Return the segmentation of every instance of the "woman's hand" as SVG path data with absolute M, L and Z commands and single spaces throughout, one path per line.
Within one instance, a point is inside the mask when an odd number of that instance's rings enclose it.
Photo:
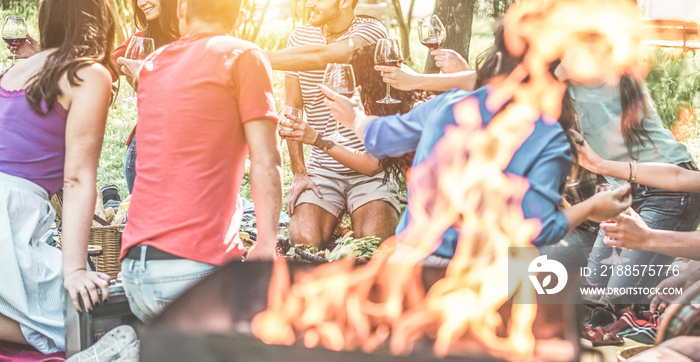
M 640 248 L 649 247 L 651 241 L 650 234 L 652 230 L 641 217 L 641 216 L 632 209 L 628 209 L 625 213 L 621 214 L 612 221 L 607 221 L 600 224 L 601 229 L 605 232 L 608 237 L 603 241 L 606 245 L 610 246 L 632 248 Z
M 345 127 L 354 131 L 356 121 L 361 117 L 365 117 L 365 111 L 360 98 L 360 87 L 356 88 L 351 99 L 346 97 L 321 84 L 320 88 L 321 90 L 327 98 L 324 102 L 325 105 L 330 108 L 334 119 L 340 122 Z
M 307 144 L 313 144 L 318 136 L 318 133 L 304 121 L 294 115 L 286 115 L 280 122 L 280 126 L 285 127 L 285 128 L 279 130 L 279 135 L 284 139 L 292 141 L 301 142 Z
M 578 154 L 578 164 L 582 167 L 596 174 L 602 174 L 602 167 L 605 160 L 596 153 L 585 140 L 581 134 L 572 129 L 569 132 L 576 146 Z
M 68 292 L 74 307 L 76 311 L 91 311 L 93 306 L 98 303 L 106 300 L 109 296 L 109 282 L 110 278 L 107 274 L 98 272 L 91 272 L 84 270 L 75 270 L 64 277 L 64 287 Z M 81 309 L 80 301 L 81 299 L 85 310 Z M 101 297 L 98 293 L 98 288 L 101 292 Z
M 142 60 L 127 59 L 123 57 L 119 57 L 116 62 L 120 67 L 120 71 L 126 76 L 127 80 L 132 86 L 134 90 L 138 90 L 138 75 L 140 70 L 144 63 L 144 61 Z
M 33 38 L 28 34 L 26 34 L 26 40 L 18 46 L 7 45 L 7 48 L 14 54 L 17 59 L 24 59 L 30 57 L 41 50 L 39 42 Z
M 454 50 L 450 49 L 438 49 L 431 51 L 431 55 L 434 57 L 435 65 L 444 73 L 456 73 L 456 72 L 472 70 L 472 69 L 464 58 L 458 53 Z
M 590 198 L 594 205 L 591 214 L 587 217 L 590 219 L 597 222 L 614 218 L 632 205 L 631 188 L 631 184 L 625 183 L 616 189 L 597 193 Z
M 408 91 L 416 89 L 416 81 L 419 74 L 406 65 L 399 67 L 375 65 L 374 69 L 382 74 L 382 80 L 386 83 L 395 88 L 404 91 Z

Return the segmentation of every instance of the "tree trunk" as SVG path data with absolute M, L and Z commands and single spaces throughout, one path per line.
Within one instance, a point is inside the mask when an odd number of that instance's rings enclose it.
M 476 0 L 437 0 L 434 12 L 441 20 L 446 29 L 446 39 L 441 48 L 453 49 L 468 60 L 468 55 L 471 35 L 472 31 L 472 22 Z M 440 69 L 436 67 L 432 56 L 428 55 L 425 68 L 424 73 L 438 73 Z
M 400 0 L 392 0 L 391 2 L 398 24 L 400 30 L 402 55 L 405 61 L 408 62 L 410 61 L 410 40 L 411 20 L 413 15 L 413 11 L 415 3 L 415 0 L 411 0 L 406 18 L 403 17 L 403 11 L 401 5 Z

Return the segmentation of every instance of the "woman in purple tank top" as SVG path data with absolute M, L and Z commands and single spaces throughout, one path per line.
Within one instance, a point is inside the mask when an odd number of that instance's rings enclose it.
M 39 22 L 41 51 L 11 68 L 0 77 L 0 257 L 0 340 L 31 345 L 45 354 L 65 350 L 65 339 L 63 310 L 66 291 L 74 308 L 80 310 L 82 304 L 86 310 L 108 297 L 108 275 L 86 270 L 88 237 L 96 195 L 96 173 L 111 95 L 111 71 L 117 72 L 111 57 L 114 35 L 114 17 L 105 0 L 43 0 L 39 10 Z M 62 187 L 64 191 L 62 252 L 44 242 L 41 237 L 50 227 L 54 214 L 47 197 Z

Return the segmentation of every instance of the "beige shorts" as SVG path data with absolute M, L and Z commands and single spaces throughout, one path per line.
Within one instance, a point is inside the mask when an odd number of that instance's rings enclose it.
M 350 215 L 361 206 L 375 200 L 382 200 L 388 203 L 400 213 L 400 208 L 397 182 L 393 177 L 385 184 L 381 183 L 384 176 L 383 172 L 371 177 L 356 173 L 344 175 L 321 169 L 309 169 L 308 174 L 314 182 L 322 195 L 322 199 L 318 198 L 312 190 L 306 190 L 300 194 L 296 202 L 295 206 L 305 203 L 313 204 L 340 218 L 346 210 Z

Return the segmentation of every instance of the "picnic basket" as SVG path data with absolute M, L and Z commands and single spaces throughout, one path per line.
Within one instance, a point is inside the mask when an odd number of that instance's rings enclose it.
M 91 255 L 90 257 L 94 264 L 97 271 L 108 274 L 112 279 L 116 278 L 121 269 L 121 265 L 119 262 L 119 257 L 121 246 L 121 236 L 125 225 L 111 225 L 106 221 L 97 215 L 94 215 L 92 219 L 102 226 L 91 226 L 88 242 L 89 246 L 98 246 L 102 253 L 98 255 Z M 61 241 L 62 236 L 61 232 L 62 216 L 62 192 L 60 191 L 51 198 L 51 202 L 56 212 L 56 222 L 59 236 L 57 242 L 59 248 L 61 248 Z

